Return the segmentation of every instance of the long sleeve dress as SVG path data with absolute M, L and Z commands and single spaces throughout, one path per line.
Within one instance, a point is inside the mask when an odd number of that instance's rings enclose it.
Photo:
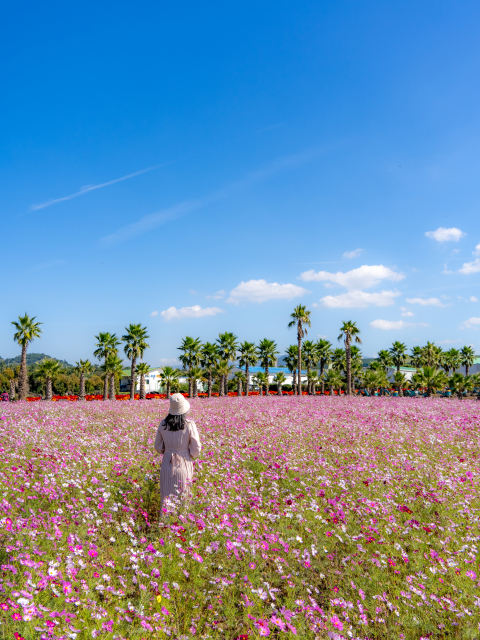
M 163 420 L 158 427 L 154 447 L 157 452 L 163 455 L 160 477 L 161 493 L 161 509 L 167 496 L 187 496 L 190 492 L 190 485 L 193 478 L 193 459 L 199 456 L 201 449 L 201 444 L 197 428 L 193 420 L 187 420 L 185 429 L 176 431 L 170 431 Z

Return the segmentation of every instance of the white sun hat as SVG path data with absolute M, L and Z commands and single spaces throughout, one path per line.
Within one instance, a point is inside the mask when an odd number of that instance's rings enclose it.
M 187 413 L 190 408 L 189 402 L 185 399 L 183 395 L 179 393 L 171 394 L 170 400 L 170 404 L 169 413 L 172 415 L 181 415 Z

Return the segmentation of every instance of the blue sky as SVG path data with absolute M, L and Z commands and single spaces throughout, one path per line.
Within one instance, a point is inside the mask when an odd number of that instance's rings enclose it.
M 216 2 L 154 3 L 89 2 L 9 5 L 3 15 L 0 48 L 4 63 L 0 145 L 3 279 L 0 312 L 0 356 L 16 356 L 11 321 L 26 311 L 43 322 L 43 336 L 30 349 L 71 361 L 92 356 L 97 331 L 122 332 L 128 322 L 147 324 L 151 337 L 146 359 L 153 365 L 174 361 L 181 338 L 187 334 L 213 341 L 220 331 L 233 331 L 243 340 L 275 339 L 282 350 L 296 339 L 286 325 L 294 305 L 304 302 L 312 311 L 311 337 L 326 336 L 335 343 L 342 320 L 355 319 L 362 332 L 364 354 L 369 357 L 398 338 L 411 347 L 432 340 L 446 347 L 473 344 L 480 353 L 480 179 L 479 47 L 480 5 L 476 2 L 430 1 Z

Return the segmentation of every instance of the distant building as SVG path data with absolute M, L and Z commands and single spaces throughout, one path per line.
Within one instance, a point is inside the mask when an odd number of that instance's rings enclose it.
M 163 368 L 151 368 L 149 374 L 145 375 L 145 385 L 147 393 L 162 393 L 162 388 L 160 374 Z M 120 392 L 130 392 L 130 379 L 131 373 L 130 369 L 124 369 L 122 378 L 120 380 Z M 140 376 L 137 376 L 135 388 L 135 392 L 140 392 Z M 179 378 L 179 384 L 188 384 L 188 377 L 184 376 Z M 198 391 L 203 391 L 203 386 L 201 382 L 197 382 L 197 387 Z
M 417 370 L 413 367 L 400 366 L 400 372 L 404 374 L 407 381 L 411 381 L 413 375 Z M 387 376 L 390 381 L 394 380 L 395 373 L 397 372 L 397 367 L 387 367 Z
M 287 369 L 283 367 L 269 367 L 269 384 L 274 384 L 274 378 L 277 373 L 284 372 L 286 380 L 285 380 L 284 384 L 289 385 L 293 385 L 293 374 Z M 261 367 L 249 367 L 249 378 L 248 382 L 249 388 L 255 386 L 253 382 L 253 378 L 260 372 L 265 373 L 265 368 Z M 302 370 L 302 382 L 305 382 L 307 379 L 307 372 Z M 240 371 L 245 375 L 245 368 L 235 367 L 235 372 Z

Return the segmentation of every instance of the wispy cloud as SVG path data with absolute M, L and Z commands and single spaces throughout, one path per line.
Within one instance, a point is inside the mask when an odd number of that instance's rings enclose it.
M 50 200 L 41 204 L 31 205 L 30 210 L 35 211 L 40 210 L 52 205 L 62 202 L 67 201 L 90 192 L 96 190 L 106 187 L 119 182 L 124 181 L 166 165 L 171 163 L 165 163 L 163 164 L 157 165 L 132 173 L 110 181 L 96 185 L 90 185 L 84 186 L 78 191 L 67 196 Z
M 191 213 L 207 205 L 224 199 L 232 195 L 236 192 L 262 182 L 282 172 L 311 161 L 321 153 L 321 148 L 302 152 L 278 159 L 260 169 L 247 174 L 244 178 L 229 184 L 201 198 L 183 201 L 172 206 L 142 217 L 134 223 L 127 225 L 102 238 L 102 242 L 108 244 L 116 244 L 145 233 L 181 216 Z
M 65 264 L 66 260 L 54 260 L 49 262 L 48 262 L 37 265 L 32 269 L 34 270 L 42 270 L 52 268 Z
M 356 257 L 360 256 L 363 250 L 359 248 L 354 250 L 345 252 L 342 257 L 349 259 L 352 259 Z

